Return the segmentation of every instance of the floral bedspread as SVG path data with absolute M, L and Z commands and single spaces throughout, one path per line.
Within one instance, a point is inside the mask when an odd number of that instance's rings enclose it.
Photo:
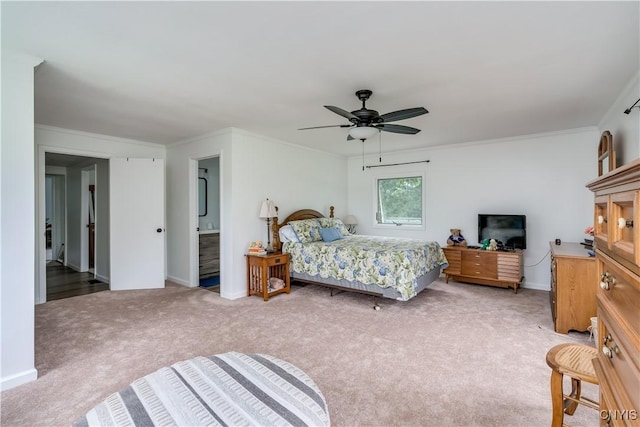
M 402 300 L 407 300 L 416 295 L 417 278 L 435 268 L 446 268 L 447 261 L 443 251 L 437 242 L 411 239 L 358 235 L 352 235 L 330 242 L 319 242 L 303 243 L 285 242 L 282 251 L 290 253 L 290 271 L 326 278 L 343 279 L 360 282 L 369 285 L 374 284 L 384 288 L 393 287 L 399 291 Z

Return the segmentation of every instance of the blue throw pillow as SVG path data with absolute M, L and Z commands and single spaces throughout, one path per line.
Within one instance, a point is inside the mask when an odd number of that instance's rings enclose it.
M 329 242 L 341 239 L 343 238 L 342 234 L 338 228 L 320 228 L 319 230 L 323 241 L 325 242 Z

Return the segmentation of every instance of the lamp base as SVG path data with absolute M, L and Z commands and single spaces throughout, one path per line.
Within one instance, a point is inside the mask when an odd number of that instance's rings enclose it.
M 266 249 L 267 254 L 268 253 L 273 253 L 274 251 L 271 241 L 271 218 L 267 218 L 267 233 L 268 241 Z

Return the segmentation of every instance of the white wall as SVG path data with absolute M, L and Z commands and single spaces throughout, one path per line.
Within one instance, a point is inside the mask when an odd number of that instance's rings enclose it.
M 220 155 L 221 241 L 221 296 L 230 299 L 246 296 L 246 263 L 244 255 L 250 241 L 259 239 L 267 241 L 267 231 L 266 222 L 258 217 L 262 200 L 269 197 L 280 207 L 280 219 L 298 209 L 311 208 L 328 214 L 330 205 L 336 205 L 336 214 L 346 211 L 346 159 L 341 157 L 267 138 L 237 129 L 229 129 L 180 143 L 170 147 L 167 153 L 167 199 L 168 277 L 176 282 L 192 286 L 198 286 L 193 271 L 197 272 L 197 231 L 197 213 L 195 209 L 195 173 L 192 168 L 197 167 L 196 159 Z M 192 181 L 192 191 L 185 191 Z
M 623 112 L 636 102 L 640 96 L 640 74 L 637 74 L 629 83 L 614 103 L 598 126 L 601 131 L 609 130 L 612 134 L 613 138 L 614 150 L 616 153 L 617 167 L 628 163 L 640 157 L 640 109 L 637 105 L 628 115 Z
M 198 225 L 197 204 L 197 175 L 198 159 L 219 156 L 220 199 L 221 199 L 219 228 L 221 232 L 221 277 L 223 277 L 228 267 L 224 262 L 231 259 L 224 247 L 225 239 L 232 239 L 232 229 L 224 221 L 225 215 L 229 216 L 229 211 L 224 209 L 231 204 L 231 192 L 227 184 L 231 182 L 231 129 L 224 130 L 178 143 L 168 147 L 166 161 L 166 195 L 167 279 L 186 286 L 198 286 L 198 242 L 197 229 Z M 226 206 L 222 199 L 224 193 L 228 199 Z
M 549 289 L 549 241 L 559 238 L 564 241 L 582 242 L 584 228 L 593 223 L 593 195 L 584 185 L 597 174 L 596 162 L 599 133 L 596 129 L 584 129 L 571 132 L 525 137 L 489 142 L 470 143 L 452 147 L 440 147 L 403 153 L 383 154 L 383 163 L 430 160 L 427 164 L 412 165 L 362 170 L 362 157 L 350 157 L 348 166 L 349 198 L 349 212 L 358 218 L 358 233 L 418 238 L 438 241 L 444 247 L 451 228 L 460 228 L 469 244 L 477 244 L 477 213 L 525 214 L 527 218 L 527 249 L 525 253 L 525 287 Z M 405 170 L 426 170 L 426 231 L 409 231 L 400 227 L 386 230 L 373 227 L 375 208 L 373 185 L 376 175 Z M 377 153 L 367 158 L 366 164 L 377 164 Z
M 37 375 L 34 360 L 34 225 L 35 221 L 34 198 L 34 88 L 33 84 L 34 67 L 42 61 L 29 56 L 16 54 L 2 49 L 1 88 L 2 101 L 0 159 L 0 346 L 2 353 L 0 359 L 1 391 L 36 379 Z

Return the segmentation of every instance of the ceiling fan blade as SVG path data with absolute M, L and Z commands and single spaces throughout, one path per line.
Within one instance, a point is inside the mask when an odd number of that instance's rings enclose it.
M 421 131 L 419 129 L 402 125 L 390 124 L 382 124 L 378 124 L 374 126 L 374 127 L 383 131 L 404 134 L 416 134 Z
M 350 120 L 358 120 L 358 117 L 353 114 L 350 112 L 334 106 L 325 106 L 325 108 L 326 108 L 333 112 Z
M 413 108 L 401 110 L 396 111 L 384 114 L 379 117 L 384 122 L 389 122 L 407 119 L 419 116 L 428 113 L 426 109 L 422 107 L 416 107 L 418 108 Z
M 297 130 L 305 130 L 314 129 L 325 128 L 338 127 L 345 128 L 353 126 L 351 125 L 329 125 L 325 126 L 318 126 L 312 127 L 300 128 Z

